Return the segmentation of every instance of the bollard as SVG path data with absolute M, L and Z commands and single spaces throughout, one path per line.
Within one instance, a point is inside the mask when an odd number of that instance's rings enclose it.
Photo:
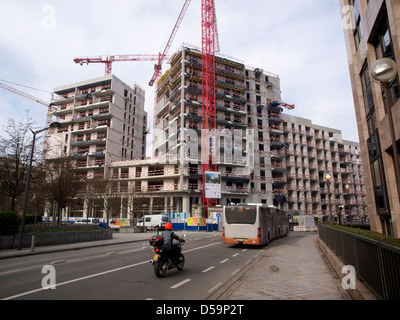
M 32 235 L 31 244 L 31 252 L 34 252 L 35 242 L 36 236 L 34 235 Z

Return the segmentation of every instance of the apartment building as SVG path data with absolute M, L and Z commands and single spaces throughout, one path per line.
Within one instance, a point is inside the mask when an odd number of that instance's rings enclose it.
M 62 127 L 50 129 L 48 141 L 50 151 L 48 153 L 49 158 L 57 157 L 61 155 L 67 155 L 76 160 L 75 167 L 80 177 L 84 179 L 99 179 L 108 177 L 107 164 L 113 161 L 119 161 L 135 159 L 144 159 L 146 154 L 147 113 L 144 111 L 145 93 L 141 87 L 135 84 L 129 86 L 112 74 L 97 78 L 59 87 L 54 89 L 53 109 L 52 116 L 54 120 L 60 123 Z
M 284 114 L 284 140 L 286 144 L 287 192 L 288 210 L 321 217 L 336 217 L 339 213 L 347 219 L 365 221 L 368 217 L 366 194 L 363 177 L 363 170 L 361 158 L 361 151 L 358 143 L 344 140 L 340 130 L 316 125 L 310 120 Z
M 398 70 L 400 66 L 400 49 L 398 35 L 398 31 L 400 27 L 399 14 L 400 1 L 396 0 L 340 0 L 350 76 L 352 87 L 362 155 L 367 198 L 369 205 L 371 228 L 376 231 L 396 237 L 400 237 L 400 213 L 399 192 L 400 180 L 396 175 L 395 167 L 399 165 L 399 156 L 393 152 L 395 145 L 400 146 L 400 119 L 399 84 L 398 77 L 389 84 L 388 90 L 370 78 L 371 67 L 378 59 L 389 58 L 395 61 Z
M 308 214 L 318 216 L 321 220 L 331 215 L 335 217 L 340 213 L 359 217 L 363 219 L 367 216 L 359 146 L 354 142 L 343 140 L 339 130 L 315 125 L 309 120 L 283 114 L 285 103 L 281 102 L 279 77 L 258 68 L 249 68 L 237 59 L 216 56 L 216 99 L 217 119 L 216 142 L 217 148 L 216 161 L 221 177 L 222 198 L 217 201 L 219 205 L 246 203 L 265 203 L 287 209 L 294 214 Z M 171 59 L 171 67 L 163 76 L 158 85 L 154 135 L 155 142 L 153 159 L 145 161 L 131 161 L 111 163 L 110 168 L 128 194 L 133 191 L 140 203 L 135 210 L 140 212 L 142 206 L 152 212 L 183 212 L 190 213 L 202 203 L 202 119 L 201 52 L 195 48 L 183 46 Z M 328 172 L 331 177 L 330 181 L 325 178 Z

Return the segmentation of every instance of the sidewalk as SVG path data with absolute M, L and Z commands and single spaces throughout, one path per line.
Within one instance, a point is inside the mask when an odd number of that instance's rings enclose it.
M 63 251 L 102 246 L 141 241 L 145 241 L 149 240 L 153 233 L 125 233 L 113 232 L 113 239 L 95 241 L 83 242 L 69 244 L 49 246 L 43 246 L 35 247 L 33 253 L 30 248 L 23 248 L 19 251 L 16 249 L 4 250 L 0 250 L 0 260 L 2 259 L 18 257 L 31 255 L 35 254 L 39 254 Z
M 292 232 L 288 237 L 275 241 L 267 247 L 265 252 L 259 261 L 246 273 L 221 295 L 216 299 L 223 300 L 344 300 L 347 295 L 342 295 L 341 282 L 333 274 L 332 270 L 327 266 L 317 245 L 318 233 Z

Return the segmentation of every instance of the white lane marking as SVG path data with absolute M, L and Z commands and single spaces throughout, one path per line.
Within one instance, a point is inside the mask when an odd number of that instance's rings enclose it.
M 221 243 L 219 242 L 218 242 L 211 244 L 202 246 L 202 247 L 195 248 L 184 251 L 182 252 L 185 253 L 197 250 L 211 246 L 216 245 Z
M 243 249 L 242 252 L 248 251 L 247 250 L 247 249 Z
M 239 255 L 239 253 L 235 253 L 237 254 L 232 255 L 232 257 L 235 257 Z
M 71 280 L 56 284 L 56 287 L 59 287 L 68 284 L 91 278 L 104 275 L 110 273 L 130 268 L 135 267 L 139 265 L 146 264 L 148 263 L 148 261 L 145 261 L 138 263 L 118 268 L 102 272 Z M 46 289 L 42 288 L 38 288 L 40 289 L 37 289 L 26 292 L 12 296 L 1 299 L 4 300 L 9 300 L 13 299 L 30 294 L 34 293 L 39 292 Z
M 241 269 L 236 269 L 235 271 L 231 273 L 231 276 L 233 276 L 237 274 L 239 272 L 240 272 Z
M 110 273 L 116 272 L 122 270 L 138 266 L 144 264 L 149 264 L 148 260 L 134 264 L 118 268 L 95 274 L 67 281 L 61 283 L 57 283 L 56 286 L 57 287 L 76 282 L 95 277 Z M 47 290 L 43 288 L 39 288 L 37 289 L 25 292 L 12 296 L 1 299 L 3 300 L 9 300 L 17 298 L 38 292 L 45 290 Z M 215 243 L 196 248 L 185 251 L 186 252 L 194 251 L 196 250 L 203 249 L 203 248 L 215 245 L 220 244 L 220 242 Z M 59 259 L 58 261 L 54 261 L 53 263 L 56 262 L 61 263 Z
M 50 264 L 52 265 L 64 263 L 67 261 L 65 260 L 54 260 L 56 261 L 52 261 Z
M 216 267 L 212 266 L 202 271 L 202 273 L 205 273 L 215 268 Z
M 224 283 L 220 282 L 218 284 L 211 288 L 208 292 L 209 293 L 213 292 L 214 291 L 219 287 L 223 285 L 222 284 Z
M 228 261 L 230 259 L 225 259 L 221 261 L 220 260 L 220 264 L 222 264 Z
M 246 265 L 250 263 L 251 261 L 252 260 L 248 260 L 244 265 Z
M 173 286 L 170 287 L 171 289 L 175 289 L 185 284 L 186 284 L 186 283 L 191 281 L 191 279 L 187 279 L 178 283 Z

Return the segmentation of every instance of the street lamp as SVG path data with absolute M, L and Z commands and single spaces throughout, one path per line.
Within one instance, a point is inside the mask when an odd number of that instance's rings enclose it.
M 345 187 L 348 197 L 348 201 L 349 207 L 348 205 L 349 209 L 348 208 L 349 212 L 349 217 L 351 225 L 352 225 L 352 218 L 351 213 L 352 209 L 351 211 L 350 200 L 350 194 L 349 196 L 350 185 L 348 184 L 346 184 Z M 346 202 L 345 203 L 346 205 Z
M 331 205 L 330 188 L 330 181 L 332 177 L 332 176 L 328 171 L 325 175 L 325 179 L 327 180 L 328 184 L 328 196 L 329 212 L 329 216 L 330 224 L 332 224 L 332 216 Z
M 18 250 L 21 250 L 22 246 L 22 241 L 24 229 L 24 225 L 27 206 L 29 189 L 30 183 L 31 172 L 33 159 L 34 149 L 35 145 L 36 135 L 51 128 L 56 128 L 61 126 L 62 125 L 58 122 L 53 122 L 49 125 L 50 126 L 36 131 L 30 130 L 33 134 L 32 146 L 31 147 L 30 159 L 27 176 L 25 195 L 24 202 L 23 210 L 20 229 L 20 234 L 18 246 Z
M 391 59 L 387 58 L 378 59 L 371 67 L 370 74 L 372 79 L 381 84 L 381 87 L 385 94 L 385 101 L 387 106 L 387 110 L 390 134 L 393 151 L 394 168 L 395 172 L 398 195 L 400 200 L 400 170 L 399 157 L 396 138 L 395 137 L 395 133 L 392 112 L 391 107 L 393 103 L 391 94 L 389 86 L 391 82 L 395 80 L 398 73 L 396 63 Z

